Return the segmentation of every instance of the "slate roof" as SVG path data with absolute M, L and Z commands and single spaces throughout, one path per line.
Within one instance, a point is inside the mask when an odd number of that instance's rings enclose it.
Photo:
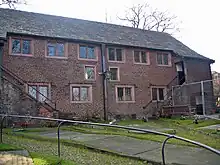
M 6 9 L 0 8 L 0 38 L 6 38 L 7 32 L 19 33 L 26 34 L 44 36 L 51 37 L 55 37 L 67 39 L 73 39 L 107 43 L 141 47 L 164 50 L 170 50 L 179 55 L 184 57 L 188 57 L 204 59 L 211 60 L 203 56 L 194 51 L 170 35 L 166 33 L 137 29 L 129 27 L 111 24 L 91 21 L 50 15 L 28 12 L 21 11 L 10 9 Z

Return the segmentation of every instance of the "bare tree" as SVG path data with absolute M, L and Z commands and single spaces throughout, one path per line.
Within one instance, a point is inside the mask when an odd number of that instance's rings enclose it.
M 140 28 L 146 30 L 151 30 L 155 31 L 171 33 L 171 34 L 174 32 L 179 31 L 178 25 L 177 18 L 175 15 L 171 15 L 168 11 L 160 11 L 156 9 L 152 9 L 147 3 L 143 4 L 140 4 L 134 5 L 130 8 L 127 9 L 124 17 L 119 17 L 117 18 L 123 21 L 127 21 L 132 27 L 136 28 Z
M 18 4 L 26 4 L 26 0 L 0 0 L 0 7 L 2 5 L 6 5 L 10 7 L 11 8 L 16 8 L 14 7 Z

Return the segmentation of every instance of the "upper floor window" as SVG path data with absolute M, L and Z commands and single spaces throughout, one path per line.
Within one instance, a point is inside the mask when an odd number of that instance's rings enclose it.
M 80 45 L 79 48 L 79 58 L 82 59 L 95 60 L 96 59 L 95 48 L 94 46 L 82 45 Z
M 32 41 L 28 39 L 12 38 L 11 41 L 11 54 L 16 55 L 32 55 L 32 50 L 31 43 Z
M 160 88 L 156 87 L 153 87 L 151 93 L 152 91 L 152 100 L 155 101 L 163 101 L 164 100 L 165 88 L 161 88 L 160 86 Z
M 146 51 L 139 51 L 135 50 L 134 53 L 134 63 L 147 64 L 149 64 L 149 60 L 148 55 Z
M 110 75 L 110 80 L 113 81 L 117 81 L 121 78 L 120 77 L 119 74 L 120 76 L 119 72 L 119 68 L 117 67 L 109 67 Z
M 81 103 L 92 102 L 92 87 L 91 85 L 75 84 L 77 85 L 73 85 L 69 86 L 71 87 L 71 102 L 74 103 Z
M 123 52 L 123 50 L 119 48 L 108 48 L 108 57 L 109 61 L 113 61 L 122 62 L 124 61 Z
M 52 57 L 63 57 L 65 56 L 64 49 L 64 43 L 48 43 L 47 46 L 47 56 Z
M 96 72 L 95 66 L 92 66 L 88 65 L 90 66 L 85 66 L 85 79 L 88 80 L 95 80 L 95 76 Z
M 171 55 L 168 53 L 157 53 L 157 64 L 159 65 L 170 66 L 171 64 Z
M 135 101 L 134 94 L 134 87 L 132 86 L 116 86 L 116 101 L 120 103 L 121 102 L 133 102 Z
M 37 84 L 29 84 L 28 87 L 28 93 L 33 97 L 39 101 L 42 102 L 47 101 L 48 98 L 50 94 L 49 91 L 49 85 L 47 84 L 41 84 L 35 83 Z

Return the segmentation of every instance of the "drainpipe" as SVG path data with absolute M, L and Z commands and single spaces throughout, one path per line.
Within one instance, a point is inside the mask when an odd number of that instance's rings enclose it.
M 0 66 L 2 66 L 3 60 L 3 51 L 4 41 L 0 40 Z M 2 77 L 1 79 L 2 75 L 2 69 L 0 69 L 0 90 L 2 86 Z
M 108 108 L 107 109 L 108 105 L 107 107 L 108 100 L 107 93 L 107 75 L 106 62 L 105 53 L 106 55 L 105 51 L 106 53 L 105 49 L 106 51 L 106 46 L 107 45 L 103 44 L 101 46 L 101 55 L 102 59 L 101 57 L 102 69 L 102 76 L 103 92 L 103 106 L 104 120 L 107 121 L 108 119 L 107 110 Z

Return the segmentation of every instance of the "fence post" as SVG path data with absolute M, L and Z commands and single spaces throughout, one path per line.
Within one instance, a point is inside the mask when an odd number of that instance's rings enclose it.
M 174 106 L 174 87 L 172 85 L 172 106 Z
M 201 81 L 201 87 L 202 97 L 202 101 L 203 115 L 207 114 L 205 112 L 205 101 L 204 88 L 204 81 Z
M 58 142 L 58 155 L 59 159 L 61 154 L 60 153 L 60 129 L 61 125 L 65 122 L 63 121 L 61 122 L 60 122 L 57 128 Z
M 3 141 L 2 138 L 3 140 L 3 124 L 4 120 L 6 117 L 7 116 L 3 116 L 1 120 L 1 130 L 0 135 L 1 133 L 0 138 L 0 143 L 4 142 Z

